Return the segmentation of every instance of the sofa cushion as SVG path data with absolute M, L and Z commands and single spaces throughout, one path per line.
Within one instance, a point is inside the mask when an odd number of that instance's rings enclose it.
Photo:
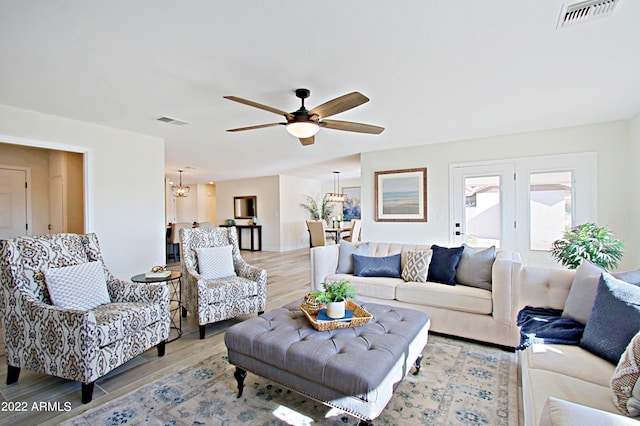
M 600 279 L 593 309 L 585 328 L 583 336 L 580 342 L 581 346 L 614 364 L 618 363 L 627 346 L 640 328 L 640 287 L 628 283 L 617 279 L 607 273 L 603 273 Z
M 491 314 L 493 310 L 493 306 L 492 295 L 490 291 L 473 287 L 465 286 L 452 286 L 439 283 L 427 282 L 428 283 L 402 282 L 396 286 L 396 299 L 401 302 L 443 308 L 455 311 L 467 312 L 486 315 Z
M 384 277 L 401 278 L 401 254 L 383 257 L 373 257 L 354 254 L 354 275 L 364 277 Z
M 640 333 L 637 333 L 623 353 L 611 379 L 611 386 L 613 393 L 613 398 L 616 405 L 625 415 L 635 417 L 640 416 L 640 384 L 637 382 L 640 377 Z
M 402 253 L 405 255 L 405 263 L 402 270 L 402 277 L 404 281 L 422 282 L 426 282 L 427 280 L 428 269 L 432 253 L 431 251 L 411 251 Z
M 357 246 L 346 240 L 341 240 L 339 244 L 339 252 L 338 265 L 335 273 L 350 274 L 354 272 L 353 254 L 370 256 L 370 248 L 369 243 L 362 243 Z
M 585 259 L 576 270 L 568 296 L 566 300 L 562 316 L 570 318 L 583 324 L 587 323 L 593 307 L 601 274 L 606 271 L 586 260 Z
M 496 256 L 496 247 L 492 246 L 483 250 L 478 250 L 463 243 L 464 250 L 456 269 L 455 281 L 459 284 L 491 290 L 492 286 L 492 269 Z
M 325 282 L 333 282 L 344 279 L 350 280 L 352 285 L 356 288 L 358 296 L 372 297 L 380 299 L 389 300 L 395 299 L 396 293 L 396 288 L 399 284 L 405 282 L 400 278 L 376 277 L 359 277 L 348 274 L 330 274 L 325 278 Z
M 201 276 L 206 279 L 215 279 L 233 276 L 237 275 L 236 274 L 234 267 L 232 251 L 234 246 L 230 245 L 225 245 L 223 246 L 199 248 L 196 249 L 198 265 L 198 269 Z
M 111 302 L 107 287 L 107 282 L 102 262 L 87 262 L 81 264 L 56 268 L 47 268 L 42 271 L 44 275 L 49 295 L 53 305 L 69 309 L 88 310 L 92 309 L 100 305 L 107 304 Z
M 600 410 L 583 405 L 570 402 L 552 397 L 549 397 L 544 407 L 540 420 L 539 426 L 555 426 L 578 425 L 629 425 L 637 426 L 637 421 L 625 418 L 617 414 Z
M 521 353 L 520 363 L 530 369 L 544 370 L 563 375 L 572 377 L 602 386 L 608 387 L 615 367 L 609 362 L 576 345 L 547 344 L 535 343 Z
M 162 305 L 157 303 L 125 302 L 127 303 L 111 303 L 106 305 L 102 305 L 92 310 L 96 319 L 96 326 L 98 339 L 100 347 L 104 347 L 117 341 L 132 336 L 145 329 L 150 325 L 162 318 Z
M 464 247 L 447 248 L 434 245 L 432 245 L 432 249 L 433 253 L 428 272 L 428 281 L 451 285 L 455 285 L 456 268 L 461 258 Z

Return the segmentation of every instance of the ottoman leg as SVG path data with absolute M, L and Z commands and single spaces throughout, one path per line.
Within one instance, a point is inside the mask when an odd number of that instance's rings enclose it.
M 238 385 L 238 393 L 237 398 L 239 398 L 242 396 L 244 385 L 244 381 L 246 377 L 247 373 L 246 371 L 238 367 L 236 367 L 236 369 L 234 373 L 234 377 L 237 381 Z
M 417 358 L 415 362 L 415 370 L 413 374 L 414 375 L 418 375 L 420 371 L 421 366 L 421 362 L 423 358 L 423 353 L 420 353 Z
M 373 422 L 372 421 L 360 420 L 359 425 L 357 426 L 373 426 Z

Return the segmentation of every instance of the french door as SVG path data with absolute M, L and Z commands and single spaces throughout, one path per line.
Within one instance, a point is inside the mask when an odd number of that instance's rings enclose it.
M 595 152 L 545 157 L 536 157 L 511 160 L 503 163 L 463 164 L 451 166 L 451 243 L 456 246 L 464 242 L 475 247 L 487 247 L 492 246 L 519 251 L 525 265 L 558 266 L 549 253 L 552 242 L 561 237 L 565 231 L 576 225 L 597 221 L 597 158 Z

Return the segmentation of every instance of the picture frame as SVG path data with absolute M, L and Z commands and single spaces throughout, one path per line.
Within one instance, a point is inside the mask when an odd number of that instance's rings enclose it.
M 343 187 L 341 192 L 345 195 L 345 200 L 343 204 L 343 217 L 345 222 L 349 222 L 353 219 L 361 219 L 361 187 Z
M 375 172 L 375 222 L 427 222 L 427 168 L 413 168 L 408 169 L 381 171 Z

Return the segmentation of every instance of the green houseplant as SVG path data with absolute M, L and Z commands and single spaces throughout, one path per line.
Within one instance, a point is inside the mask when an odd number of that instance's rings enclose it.
M 353 299 L 357 296 L 357 291 L 347 278 L 330 283 L 323 283 L 323 291 L 315 290 L 310 293 L 310 296 L 315 297 L 317 301 L 327 305 L 327 315 L 331 318 L 341 318 L 345 316 L 345 308 L 346 300 Z
M 581 264 L 583 260 L 587 260 L 594 264 L 606 269 L 610 269 L 615 268 L 622 257 L 624 245 L 620 240 L 613 238 L 611 232 L 604 227 L 599 227 L 592 223 L 587 223 L 575 227 L 565 233 L 563 237 L 553 242 L 551 250 L 552 257 L 563 265 L 571 269 L 575 269 Z
M 306 195 L 306 203 L 301 203 L 300 206 L 310 213 L 311 219 L 316 220 L 322 219 L 329 223 L 331 212 L 330 204 L 326 195 L 322 199 L 319 204 L 312 196 Z

